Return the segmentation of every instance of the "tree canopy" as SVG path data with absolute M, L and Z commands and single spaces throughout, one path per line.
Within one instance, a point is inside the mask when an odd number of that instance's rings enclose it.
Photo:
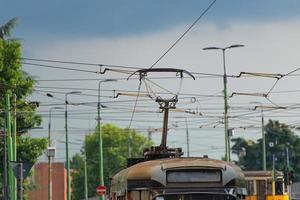
M 126 168 L 128 155 L 131 147 L 131 157 L 141 157 L 144 148 L 148 147 L 152 145 L 151 141 L 134 130 L 130 129 L 123 129 L 116 126 L 109 124 L 105 124 L 107 125 L 102 126 L 103 141 L 104 163 L 104 181 L 106 186 L 109 186 L 110 179 L 113 175 L 122 169 Z M 73 175 L 72 173 L 73 180 L 72 187 L 77 189 L 73 191 L 73 199 L 82 199 L 84 196 L 84 153 L 86 150 L 87 159 L 88 181 L 88 190 L 89 196 L 95 196 L 96 194 L 95 188 L 100 184 L 98 177 L 99 171 L 99 148 L 98 131 L 86 136 L 85 141 L 85 146 L 82 150 L 82 154 L 76 154 L 72 159 L 71 166 L 73 170 Z
M 32 104 L 24 99 L 31 94 L 33 90 L 35 81 L 26 72 L 22 71 L 21 58 L 21 41 L 9 37 L 18 19 L 14 18 L 2 26 L 0 26 L 0 111 L 0 128 L 4 129 L 4 120 L 6 113 L 3 111 L 5 106 L 5 98 L 6 94 L 16 95 L 16 107 L 17 113 L 16 117 L 17 125 L 17 161 L 36 162 L 37 158 L 44 152 L 47 146 L 47 139 L 36 139 L 20 135 L 32 127 L 40 125 L 41 121 L 41 116 L 37 115 L 36 112 L 37 104 Z M 3 134 L 1 134 L 0 141 L 0 158 L 1 162 L 0 171 L 0 181 L 2 184 L 3 170 L 3 155 L 4 151 Z M 2 186 L 0 183 L 0 189 L 2 192 Z M 1 198 L 2 193 L 0 195 Z
M 296 173 L 300 171 L 300 139 L 287 125 L 274 121 L 270 120 L 264 128 L 265 132 L 266 144 L 266 158 L 267 170 L 272 170 L 273 166 L 273 154 L 275 157 L 275 169 L 283 171 L 289 170 L 293 170 L 295 173 L 297 181 L 300 179 L 300 173 Z M 238 163 L 243 166 L 245 170 L 262 170 L 262 139 L 257 140 L 256 142 L 251 140 L 247 140 L 243 138 L 235 138 L 231 140 L 235 143 L 232 148 L 233 153 L 238 154 Z M 287 169 L 287 157 L 289 158 L 290 167 L 291 168 Z M 286 152 L 287 148 L 289 153 L 287 156 Z

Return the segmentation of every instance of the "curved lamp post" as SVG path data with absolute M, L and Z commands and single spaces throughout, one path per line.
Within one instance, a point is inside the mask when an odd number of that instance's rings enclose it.
M 230 155 L 230 143 L 228 135 L 228 108 L 227 85 L 227 76 L 226 72 L 225 55 L 225 51 L 228 49 L 240 47 L 244 47 L 244 45 L 238 44 L 234 44 L 236 45 L 231 45 L 227 47 L 223 48 L 217 47 L 207 47 L 202 49 L 205 50 L 222 50 L 223 60 L 223 66 L 224 72 L 223 77 L 224 91 L 224 117 L 225 135 L 225 157 L 227 162 L 229 162 L 231 160 Z
M 100 124 L 100 119 L 101 121 L 100 114 L 100 109 L 102 105 L 101 106 L 100 99 L 100 94 L 101 84 L 105 82 L 107 82 L 118 81 L 115 79 L 105 79 L 98 82 L 98 95 L 97 112 L 98 116 L 97 117 L 97 121 L 98 133 L 99 145 L 99 173 L 100 185 L 103 186 L 104 186 L 104 182 L 103 167 L 103 153 L 102 138 L 102 134 Z M 102 195 L 100 195 L 99 198 L 100 200 L 104 200 L 104 196 Z
M 78 91 L 73 91 L 71 92 L 65 93 L 65 128 L 66 146 L 66 159 L 67 177 L 67 200 L 71 200 L 71 189 L 70 172 L 70 164 L 69 155 L 69 151 L 68 142 L 69 144 L 68 137 L 68 118 L 67 105 L 69 104 L 67 99 L 68 95 L 73 94 L 79 94 L 82 92 Z

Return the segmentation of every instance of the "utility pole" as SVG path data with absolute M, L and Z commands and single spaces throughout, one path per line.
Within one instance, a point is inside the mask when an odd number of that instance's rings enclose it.
M 14 161 L 14 148 L 13 143 L 12 130 L 11 125 L 12 127 L 11 116 L 10 95 L 8 93 L 6 96 L 6 125 L 7 135 L 8 141 L 7 139 L 8 145 L 8 162 L 13 161 Z M 9 190 L 9 194 L 10 200 L 16 200 L 17 197 L 16 192 L 16 181 L 15 177 L 13 173 L 13 170 L 11 165 L 8 165 L 8 174 Z
M 290 200 L 292 199 L 292 194 L 291 196 L 292 192 L 292 189 L 289 178 L 289 170 L 290 166 L 289 161 L 289 149 L 287 146 L 285 150 L 286 150 L 286 177 L 287 181 L 286 179 L 287 186 L 287 190 L 289 197 Z
M 17 159 L 17 143 L 16 139 L 17 135 L 17 98 L 16 94 L 13 94 L 13 112 L 12 129 L 12 139 L 13 157 L 13 161 L 16 161 Z M 17 180 L 14 175 L 13 182 L 13 183 L 15 190 L 17 187 Z M 17 199 L 17 192 L 14 192 L 14 198 Z
M 153 130 L 150 129 L 152 128 L 148 128 L 148 139 L 149 141 L 152 140 L 152 136 Z
M 3 192 L 4 200 L 8 200 L 8 182 L 7 177 L 8 179 L 7 170 L 7 142 L 6 125 L 6 119 L 4 116 L 4 129 L 3 134 L 4 144 L 4 148 L 3 165 Z
M 52 200 L 52 161 L 53 157 L 50 155 L 49 151 L 52 145 L 51 140 L 51 124 L 52 110 L 57 109 L 63 109 L 63 107 L 51 107 L 49 110 L 49 115 L 48 132 L 48 200 Z
M 20 187 L 19 194 L 19 199 L 22 200 L 23 200 L 23 164 L 21 161 L 19 164 L 19 171 L 20 175 L 19 182 Z
M 261 126 L 262 142 L 262 170 L 266 171 L 266 142 L 265 133 L 264 122 L 264 118 L 263 105 L 262 103 L 257 101 L 254 101 L 249 103 L 253 103 L 260 104 L 261 110 Z M 254 110 L 257 110 L 255 109 L 259 106 L 255 106 Z
M 223 79 L 224 91 L 223 89 L 224 97 L 224 120 L 225 138 L 225 158 L 227 162 L 229 162 L 231 161 L 230 150 L 230 143 L 228 133 L 228 126 L 229 128 L 228 121 L 228 105 L 227 86 L 227 80 L 225 56 L 225 51 L 228 49 L 240 47 L 244 47 L 244 45 L 237 44 L 235 45 L 231 45 L 227 47 L 223 48 L 217 47 L 207 47 L 202 49 L 205 50 L 222 50 L 223 62 L 223 68 L 224 72 L 223 75 Z
M 263 159 L 262 157 L 263 163 L 263 170 L 266 170 L 266 141 L 264 127 L 264 121 L 263 108 L 261 108 L 261 118 L 262 126 L 261 124 L 262 128 L 261 126 L 262 132 L 262 143 L 263 155 L 262 154 Z
M 67 200 L 71 200 L 71 188 L 70 171 L 70 164 L 69 155 L 69 151 L 68 142 L 69 144 L 68 137 L 68 115 L 67 108 L 68 102 L 67 98 L 69 94 L 77 94 L 82 93 L 77 91 L 73 91 L 65 94 L 65 127 L 66 147 L 66 159 L 67 177 Z
M 98 116 L 97 121 L 98 132 L 99 148 L 99 176 L 100 186 L 104 186 L 104 182 L 103 157 L 102 135 L 101 128 L 100 107 L 101 109 L 100 96 L 101 85 L 103 82 L 107 82 L 118 81 L 115 79 L 106 79 L 98 82 L 98 97 L 97 112 Z M 99 200 L 104 200 L 104 195 L 100 195 L 99 198 Z
M 186 132 L 187 146 L 187 157 L 190 157 L 189 140 L 189 133 L 187 121 L 187 117 L 185 120 L 186 126 Z
M 86 142 L 86 138 L 85 136 L 84 147 L 84 172 L 85 178 L 84 177 L 85 188 L 85 200 L 88 200 L 88 185 L 87 170 L 87 155 L 86 153 L 87 149 Z

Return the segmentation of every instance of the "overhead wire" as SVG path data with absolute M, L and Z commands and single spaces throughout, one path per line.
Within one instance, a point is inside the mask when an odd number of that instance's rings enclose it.
M 215 4 L 216 0 L 213 0 L 209 5 L 201 14 L 189 27 L 173 44 L 154 62 L 150 67 L 150 69 L 152 68 L 161 60 L 177 45 L 188 32 L 192 29 L 205 14 L 209 11 L 211 7 Z
M 128 129 L 130 129 L 132 124 L 133 119 L 137 104 L 140 92 L 141 84 L 142 83 L 140 80 L 138 88 L 138 93 L 136 97 L 135 103 L 133 109 L 131 117 L 129 124 Z

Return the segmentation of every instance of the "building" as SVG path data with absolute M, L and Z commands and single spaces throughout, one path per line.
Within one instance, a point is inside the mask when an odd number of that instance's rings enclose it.
M 29 200 L 47 200 L 48 198 L 48 163 L 39 163 L 35 165 L 34 170 L 34 176 L 33 178 L 36 185 L 36 188 L 30 192 L 29 193 Z M 52 200 L 66 200 L 67 189 L 66 174 L 66 170 L 64 166 L 64 163 L 52 163 Z

